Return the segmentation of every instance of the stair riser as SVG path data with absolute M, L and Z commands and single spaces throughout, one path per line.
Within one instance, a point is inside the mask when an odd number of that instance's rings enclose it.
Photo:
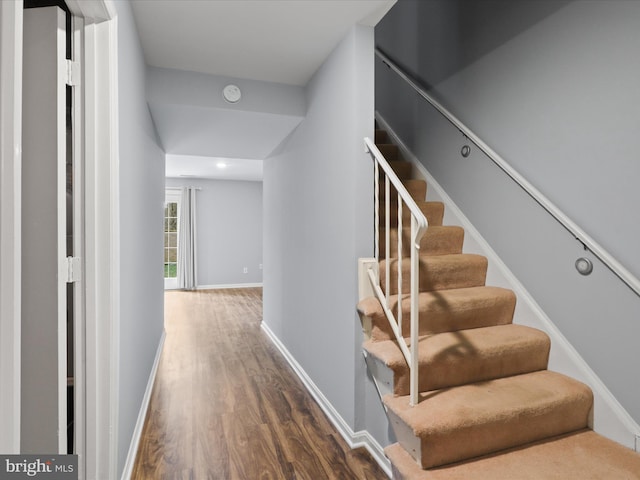
M 380 152 L 387 161 L 388 162 L 395 161 L 399 160 L 399 149 L 397 145 L 391 144 L 376 144 L 376 146 Z
M 528 359 L 523 363 L 521 358 L 515 359 L 519 363 L 517 367 L 487 364 L 485 369 L 484 365 L 475 369 L 469 363 L 477 360 L 470 358 L 468 362 L 460 362 L 449 365 L 435 365 L 419 363 L 419 390 L 423 392 L 453 387 L 465 384 L 542 370 L 547 367 L 548 359 L 548 351 L 542 351 L 530 352 L 534 359 Z M 410 389 L 408 368 L 395 371 L 389 367 L 381 360 L 372 355 L 367 355 L 366 360 L 368 369 L 375 381 L 381 396 L 392 394 L 398 396 L 409 395 Z M 504 360 L 509 361 L 509 357 Z M 461 374 L 457 372 L 465 372 Z
M 543 415 L 520 418 L 508 425 L 510 430 L 516 430 L 520 432 L 518 436 L 505 434 L 506 427 L 505 422 L 498 422 L 492 425 L 483 425 L 477 428 L 465 431 L 461 430 L 444 435 L 433 435 L 422 441 L 421 464 L 424 469 L 431 468 L 500 451 L 512 447 L 525 444 L 549 437 L 587 428 L 590 405 L 577 405 L 569 404 L 554 409 L 551 415 Z M 467 448 L 456 448 L 462 444 Z
M 419 391 L 424 392 L 528 373 L 546 369 L 550 350 L 550 338 L 543 332 L 526 326 L 509 324 L 505 325 L 464 330 L 420 337 L 418 357 L 419 375 Z M 393 384 L 391 393 L 400 396 L 408 395 L 410 390 L 410 372 L 405 359 L 395 340 L 367 341 L 363 344 L 370 368 L 376 367 L 372 373 L 376 379 L 384 377 L 385 381 L 391 376 Z M 384 366 L 382 370 L 373 360 Z
M 421 363 L 419 367 L 419 391 L 429 391 L 526 373 L 547 369 L 550 344 L 546 342 L 498 354 L 480 355 L 466 354 L 450 355 L 445 359 Z M 394 395 L 408 395 L 410 391 L 410 373 L 406 366 L 394 372 Z
M 486 258 L 475 255 L 443 255 L 431 257 L 421 256 L 419 262 L 419 292 L 425 292 L 449 289 L 481 286 L 485 284 L 487 265 Z M 390 279 L 389 294 L 398 294 L 398 259 L 380 261 L 380 277 L 382 281 L 382 289 L 386 292 L 386 267 L 390 264 Z M 405 258 L 402 262 L 402 293 L 410 293 L 410 262 Z
M 439 293 L 425 293 L 421 295 L 419 306 L 419 335 L 423 335 L 498 325 L 510 324 L 512 320 L 516 302 L 516 298 L 512 291 L 507 290 L 491 288 L 490 295 L 484 294 L 485 289 L 480 290 L 479 294 L 462 298 L 448 298 L 449 292 Z M 366 336 L 375 340 L 386 340 L 395 338 L 393 333 L 379 303 L 375 302 L 377 309 L 371 311 L 369 315 L 361 315 Z M 409 337 L 410 300 L 406 297 L 403 301 L 403 337 Z M 394 302 L 391 308 L 397 318 L 397 309 Z
M 377 129 L 375 132 L 375 143 L 378 144 L 386 144 L 390 143 L 389 135 L 388 135 L 386 131 L 381 129 Z
M 458 254 L 462 253 L 464 238 L 464 229 L 457 227 L 446 227 L 442 228 L 429 228 L 421 240 L 420 245 L 420 255 L 435 255 Z M 410 228 L 403 229 L 402 242 L 402 254 L 403 258 L 409 258 L 411 253 L 411 232 Z M 398 258 L 398 229 L 390 229 L 389 233 L 390 241 L 390 258 Z M 380 236 L 380 259 L 385 258 L 386 250 L 386 240 L 385 231 L 382 230 Z
M 426 196 L 427 188 L 426 182 L 419 180 L 408 180 L 403 183 L 410 196 L 417 202 L 425 200 Z M 390 184 L 390 200 L 391 212 L 395 211 L 397 216 L 397 209 L 398 191 Z M 386 190 L 385 185 L 381 183 L 379 195 L 381 216 L 383 214 L 385 207 Z M 408 209 L 404 203 L 403 205 L 403 209 Z
M 496 452 L 550 437 L 587 428 L 593 400 L 593 395 L 588 387 L 563 376 L 544 371 L 422 394 L 419 406 L 409 408 L 407 397 L 384 397 L 399 442 L 409 451 L 424 469 L 436 467 Z M 419 455 L 415 455 L 415 440 L 406 441 L 406 432 L 409 428 L 420 441 Z M 527 386 L 525 382 L 534 377 L 536 382 Z
M 441 226 L 443 221 L 444 211 L 444 207 L 442 203 L 438 202 L 417 202 L 420 209 L 427 219 L 429 226 Z M 411 213 L 408 208 L 403 208 L 403 225 L 410 225 L 411 217 Z M 397 207 L 390 210 L 390 222 L 392 226 L 396 226 L 398 217 L 397 211 Z M 380 209 L 381 220 L 381 226 L 384 226 L 384 208 Z
M 467 480 L 471 479 L 510 480 L 573 479 L 577 480 L 594 479 L 592 480 L 640 479 L 640 454 L 595 433 L 589 430 L 583 430 L 565 435 L 546 439 L 518 448 L 510 449 L 497 455 L 491 455 L 429 471 L 421 470 L 412 457 L 397 444 L 385 448 L 384 453 L 391 460 L 394 480 Z

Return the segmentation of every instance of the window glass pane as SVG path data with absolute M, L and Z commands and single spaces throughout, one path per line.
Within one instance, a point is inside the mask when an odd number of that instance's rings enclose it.
M 172 217 L 177 217 L 177 203 L 173 202 L 168 204 L 168 212 L 169 212 L 167 216 Z
M 177 232 L 173 232 L 168 234 L 167 233 L 168 239 L 167 247 L 173 248 L 177 248 Z

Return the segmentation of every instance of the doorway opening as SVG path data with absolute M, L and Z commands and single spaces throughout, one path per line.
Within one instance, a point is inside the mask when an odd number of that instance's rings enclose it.
M 78 380 L 81 343 L 76 340 L 83 317 L 81 289 L 77 287 L 81 265 L 82 241 L 81 184 L 80 180 L 81 162 L 78 145 L 79 133 L 74 123 L 79 121 L 80 95 L 71 72 L 79 50 L 74 38 L 74 17 L 63 0 L 24 0 L 23 112 L 22 231 L 23 246 L 22 265 L 22 354 L 21 451 L 28 453 L 56 452 L 62 454 L 78 454 L 78 436 L 76 431 L 80 394 L 77 390 Z M 47 416 L 46 425 L 42 425 L 42 416 Z

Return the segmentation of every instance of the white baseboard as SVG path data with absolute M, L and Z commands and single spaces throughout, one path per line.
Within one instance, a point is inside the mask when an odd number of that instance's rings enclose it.
M 133 433 L 123 472 L 121 480 L 130 480 L 133 470 L 145 420 L 151 397 L 152 391 L 156 376 L 163 347 L 165 341 L 166 333 L 163 328 L 163 331 L 157 349 L 156 354 L 149 377 L 139 413 Z
M 309 392 L 349 446 L 351 449 L 356 448 L 365 447 L 379 465 L 385 472 L 390 479 L 392 476 L 391 465 L 379 443 L 365 430 L 354 432 L 341 416 L 279 339 L 263 321 L 261 327 L 284 357 L 303 383 Z
M 202 290 L 225 289 L 234 289 L 249 288 L 262 287 L 263 283 L 253 283 L 231 284 L 204 285 L 198 285 L 195 290 Z
M 593 430 L 619 443 L 637 451 L 636 439 L 640 434 L 640 427 L 550 319 L 531 295 L 520 282 L 444 190 L 395 133 L 386 121 L 376 111 L 376 119 L 381 127 L 385 129 L 394 143 L 398 146 L 404 159 L 413 163 L 415 170 L 428 184 L 427 200 L 441 201 L 446 205 L 444 224 L 462 226 L 465 230 L 464 251 L 468 253 L 476 253 L 486 256 L 489 262 L 487 277 L 487 284 L 508 288 L 514 291 L 518 299 L 513 322 L 537 328 L 547 333 L 551 339 L 552 347 L 548 369 L 568 375 L 588 385 L 594 394 Z

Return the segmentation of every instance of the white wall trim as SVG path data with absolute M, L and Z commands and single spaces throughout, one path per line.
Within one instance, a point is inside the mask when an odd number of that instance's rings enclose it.
M 108 200 L 110 207 L 109 227 L 110 239 L 110 257 L 111 261 L 110 280 L 112 323 L 111 321 L 110 380 L 110 455 L 109 462 L 110 470 L 114 477 L 118 469 L 119 410 L 120 358 L 120 282 L 120 218 L 119 127 L 118 60 L 118 18 L 116 17 L 108 22 L 108 43 L 109 91 L 109 146 L 109 193 L 104 200 Z M 104 4 L 112 3 L 108 0 Z
M 362 430 L 355 433 L 311 379 L 300 365 L 269 327 L 263 321 L 261 324 L 262 329 L 268 336 L 276 347 L 281 353 L 334 426 L 352 449 L 363 447 L 368 451 L 379 465 L 385 472 L 390 479 L 392 475 L 390 462 L 385 455 L 382 447 L 368 431 Z
M 636 449 L 636 436 L 640 434 L 640 427 L 634 420 L 546 314 L 534 299 L 443 189 L 397 135 L 380 114 L 376 111 L 376 120 L 388 133 L 393 143 L 397 144 L 404 159 L 413 163 L 415 171 L 426 180 L 429 187 L 427 196 L 428 200 L 439 200 L 445 204 L 445 224 L 462 226 L 465 230 L 464 251 L 471 253 L 476 253 L 486 256 L 490 262 L 487 283 L 512 289 L 518 297 L 514 322 L 524 324 L 544 331 L 551 337 L 552 347 L 549 362 L 549 369 L 568 375 L 590 386 L 594 394 L 593 430 L 632 449 Z
M 2 1 L 0 5 L 0 263 L 2 267 L 0 271 L 0 386 L 0 453 L 15 454 L 20 453 L 21 383 L 21 170 L 22 120 L 22 75 L 23 1 L 6 2 Z
M 166 332 L 164 328 L 158 345 L 155 358 L 152 367 L 137 419 L 122 475 L 121 480 L 129 480 L 132 475 L 138 449 L 153 389 L 158 370 L 166 336 Z
M 248 288 L 263 287 L 263 283 L 253 283 L 231 284 L 227 284 L 205 285 L 198 285 L 195 290 L 203 290 L 226 289 L 237 289 Z

